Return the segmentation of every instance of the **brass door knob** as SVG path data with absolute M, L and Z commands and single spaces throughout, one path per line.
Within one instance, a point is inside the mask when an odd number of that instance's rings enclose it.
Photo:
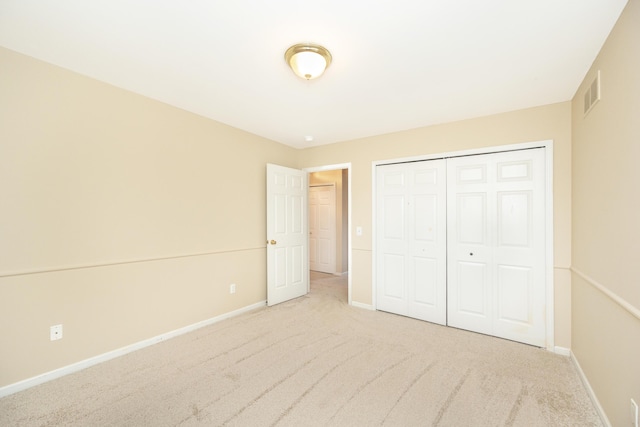
M 275 245 L 277 242 L 275 240 L 271 240 L 270 243 L 271 245 Z

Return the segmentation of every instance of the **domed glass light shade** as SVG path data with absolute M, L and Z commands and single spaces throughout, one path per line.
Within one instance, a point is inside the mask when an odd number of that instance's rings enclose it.
M 296 44 L 285 51 L 285 60 L 294 72 L 298 76 L 307 80 L 315 79 L 324 73 L 325 70 L 331 63 L 332 58 L 330 52 L 325 48 L 319 45 L 311 44 Z

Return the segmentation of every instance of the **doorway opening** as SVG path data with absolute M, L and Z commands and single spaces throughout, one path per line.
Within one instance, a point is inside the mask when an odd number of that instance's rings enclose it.
M 309 276 L 311 280 L 335 277 L 347 277 L 347 302 L 351 305 L 351 277 L 350 273 L 352 260 L 351 245 L 351 163 L 309 168 L 304 170 L 308 173 L 309 201 L 308 217 L 309 225 Z

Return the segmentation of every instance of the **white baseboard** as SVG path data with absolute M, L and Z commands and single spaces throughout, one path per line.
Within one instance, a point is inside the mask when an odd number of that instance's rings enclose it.
M 561 347 L 559 346 L 555 346 L 553 350 L 554 353 L 564 356 L 570 357 L 571 355 L 571 350 L 568 348 Z
M 0 388 L 0 398 L 61 377 L 87 368 L 129 353 L 198 329 L 244 313 L 267 305 L 265 300 L 257 303 L 190 325 L 111 351 L 35 376 Z
M 586 389 L 588 394 L 592 401 L 603 423 L 607 427 L 612 427 L 612 426 L 606 414 L 599 401 L 578 361 L 575 356 L 573 352 L 570 352 L 570 358 L 574 364 L 582 382 Z
M 352 300 L 351 305 L 355 307 L 373 311 L 375 311 L 374 307 L 373 306 L 369 304 L 365 304 L 353 301 Z

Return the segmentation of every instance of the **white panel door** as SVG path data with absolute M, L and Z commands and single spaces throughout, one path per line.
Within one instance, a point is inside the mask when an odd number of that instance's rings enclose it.
M 271 164 L 267 164 L 267 304 L 272 305 L 304 295 L 308 292 L 308 288 L 307 209 L 307 175 L 302 171 Z
M 446 323 L 446 174 L 444 159 L 411 163 L 377 166 L 377 220 L 377 248 L 376 301 L 377 309 L 442 324 Z
M 310 269 L 316 271 L 333 274 L 335 273 L 336 255 L 336 209 L 335 184 L 315 186 L 309 187 L 309 241 Z
M 545 171 L 544 148 L 518 151 L 453 158 L 447 160 L 448 286 L 448 325 L 539 346 L 545 346 Z

